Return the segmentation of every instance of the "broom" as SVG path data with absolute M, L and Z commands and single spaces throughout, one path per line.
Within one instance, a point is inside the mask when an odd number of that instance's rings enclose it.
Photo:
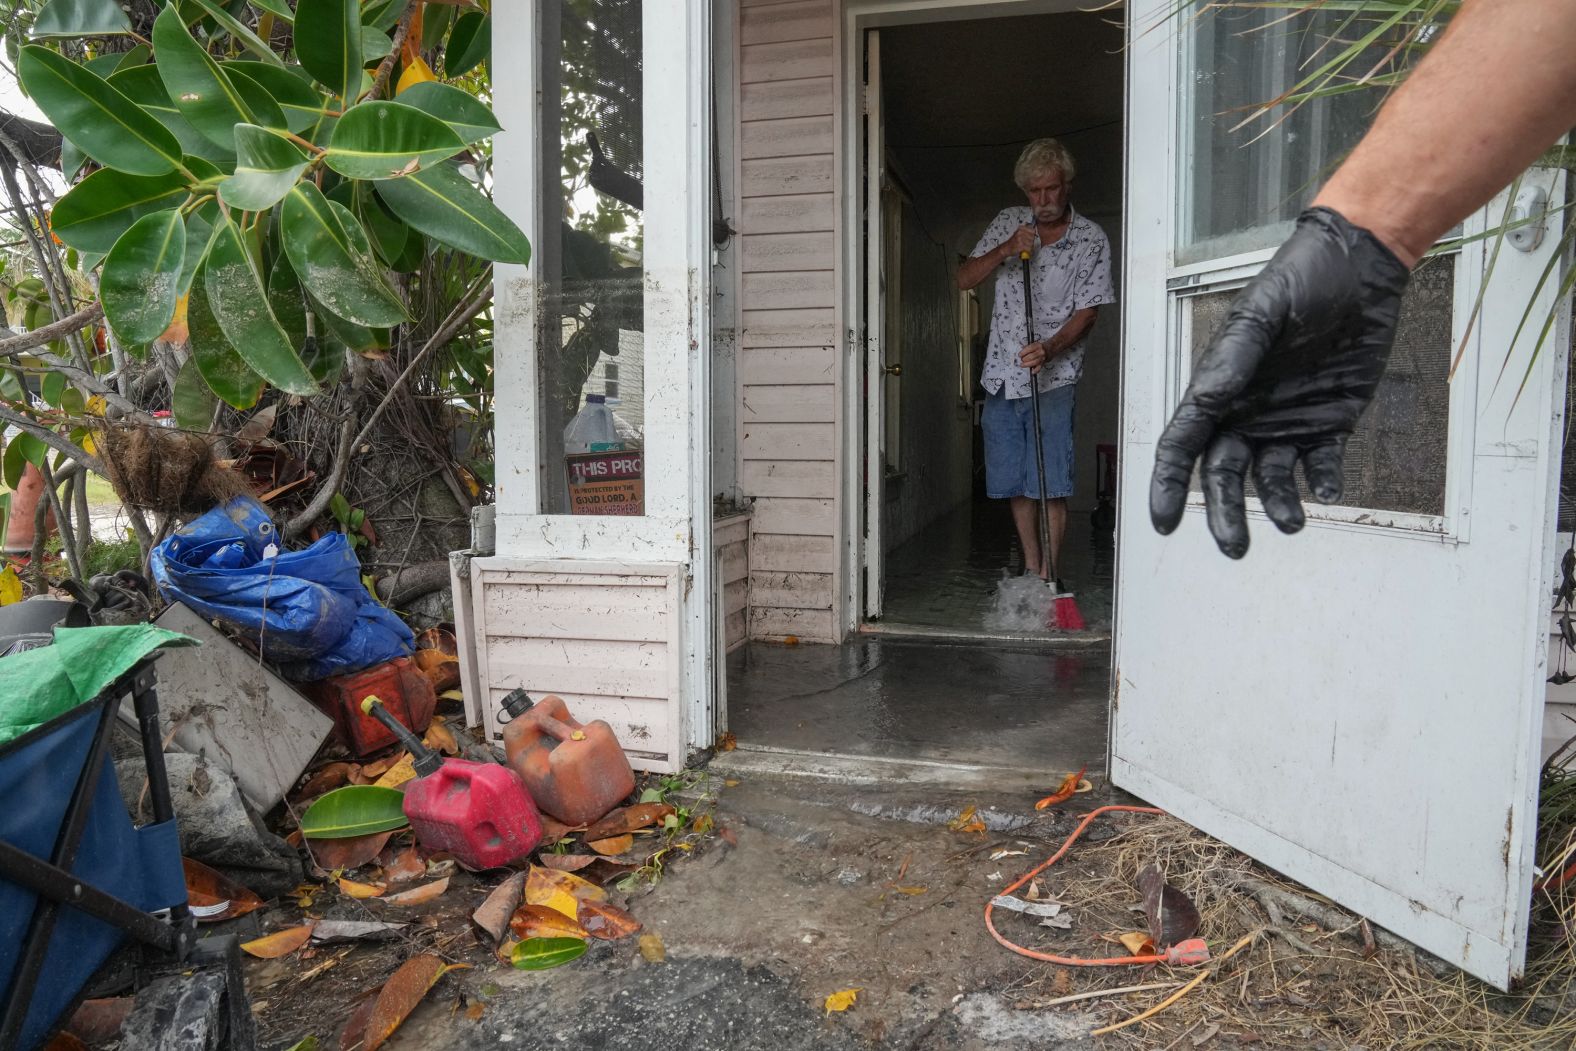
M 1049 563 L 1050 577 L 1048 583 L 1055 589 L 1048 618 L 1049 626 L 1065 631 L 1082 631 L 1086 625 L 1072 593 L 1065 590 L 1051 556 L 1050 533 L 1046 492 L 1041 416 L 1038 394 L 1037 375 L 1031 372 L 1031 398 L 1039 488 L 1039 519 L 1043 557 Z M 1034 342 L 1034 322 L 1032 300 L 1030 253 L 1024 251 L 1020 256 L 1024 287 L 1027 339 L 1026 344 Z

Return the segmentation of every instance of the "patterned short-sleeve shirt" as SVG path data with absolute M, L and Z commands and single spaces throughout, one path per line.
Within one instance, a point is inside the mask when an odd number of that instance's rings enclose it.
M 1009 400 L 1029 396 L 1030 371 L 1019 363 L 1019 353 L 1027 343 L 1051 338 L 1077 310 L 1114 302 L 1108 238 L 1097 225 L 1070 209 L 1071 219 L 1063 236 L 1052 245 L 1042 245 L 1030 262 L 1036 333 L 1027 339 L 1023 283 L 1018 258 L 1007 259 L 997 270 L 986 360 L 981 379 L 982 386 L 992 395 L 1004 389 Z M 1038 374 L 1039 392 L 1076 383 L 1081 376 L 1086 340 L 1081 341 L 1051 360 Z M 1009 238 L 1019 226 L 1034 224 L 1032 209 L 1026 205 L 1004 208 L 986 229 L 971 255 L 981 257 Z

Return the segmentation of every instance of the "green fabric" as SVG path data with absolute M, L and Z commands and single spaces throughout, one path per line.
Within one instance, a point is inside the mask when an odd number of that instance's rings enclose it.
M 169 646 L 197 645 L 195 639 L 148 624 L 54 629 L 54 644 L 0 659 L 0 746 L 91 700 L 155 650 Z

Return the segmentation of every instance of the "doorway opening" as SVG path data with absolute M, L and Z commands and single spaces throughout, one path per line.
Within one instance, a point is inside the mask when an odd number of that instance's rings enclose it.
M 866 133 L 867 215 L 880 211 L 875 240 L 866 240 L 866 266 L 878 268 L 877 280 L 867 280 L 867 327 L 879 326 L 880 360 L 866 382 L 866 566 L 863 614 L 868 630 L 968 636 L 1043 638 L 1053 635 L 1031 599 L 999 585 L 1024 571 L 1024 557 L 1006 500 L 988 498 L 981 417 L 987 394 L 979 382 L 993 325 L 1022 324 L 992 316 L 996 282 L 1019 279 L 1016 266 L 1004 266 L 972 291 L 959 291 L 956 272 L 1000 211 L 1027 203 L 1013 180 L 1014 161 L 1030 141 L 1051 136 L 1064 143 L 1078 168 L 1070 199 L 1074 212 L 1098 225 L 1110 243 L 1113 287 L 1120 287 L 1123 150 L 1123 30 L 1107 13 L 1074 12 L 890 26 L 873 31 L 877 60 L 867 63 L 867 108 L 880 126 Z M 1085 341 L 1084 364 L 1076 389 L 1073 484 L 1058 571 L 1075 592 L 1089 630 L 1077 634 L 1086 642 L 1109 635 L 1112 609 L 1119 374 L 1119 304 L 1107 303 Z

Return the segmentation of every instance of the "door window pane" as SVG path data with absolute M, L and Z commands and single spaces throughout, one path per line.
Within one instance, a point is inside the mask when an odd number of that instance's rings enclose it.
M 554 130 L 542 144 L 547 170 L 557 169 L 558 180 L 544 179 L 542 215 L 561 217 L 550 251 L 540 253 L 542 288 L 538 350 L 542 506 L 544 513 L 641 515 L 644 508 L 644 412 L 642 4 L 639 0 L 541 0 L 545 45 L 543 67 L 544 128 Z M 549 113 L 549 99 L 558 102 L 556 121 Z
M 1394 348 L 1374 399 L 1347 444 L 1342 506 L 1437 516 L 1444 513 L 1449 413 L 1449 371 L 1454 349 L 1452 331 L 1455 256 L 1447 254 L 1427 261 L 1415 273 L 1403 299 Z M 1225 318 L 1236 290 L 1192 296 L 1188 332 L 1192 358 L 1195 363 Z M 1298 470 L 1298 484 L 1306 507 L 1316 507 Z
M 1183 264 L 1276 246 L 1289 234 L 1294 217 L 1309 204 L 1318 188 L 1362 136 L 1384 95 L 1381 87 L 1352 88 L 1351 80 L 1371 73 L 1381 78 L 1410 61 L 1414 48 L 1399 46 L 1408 36 L 1432 34 L 1438 26 L 1416 27 L 1417 15 L 1382 29 L 1380 16 L 1312 6 L 1288 14 L 1287 5 L 1214 4 L 1185 16 L 1189 25 L 1182 31 L 1183 94 L 1179 183 L 1182 188 L 1176 261 Z M 1368 42 L 1327 87 L 1350 89 L 1297 104 L 1295 97 L 1263 115 L 1254 114 L 1265 103 L 1282 97 L 1353 45 Z

